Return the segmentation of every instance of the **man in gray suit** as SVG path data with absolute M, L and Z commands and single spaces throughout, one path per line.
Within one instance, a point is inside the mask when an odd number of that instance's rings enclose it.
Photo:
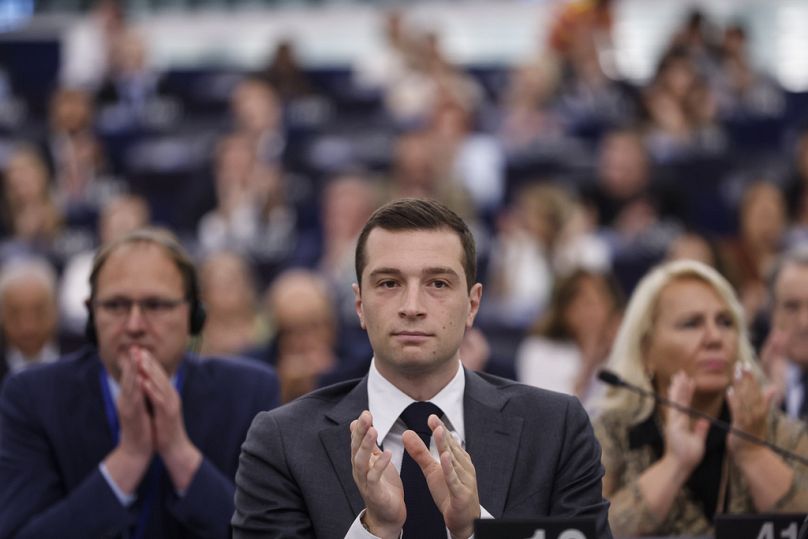
M 257 416 L 242 447 L 232 523 L 235 537 L 397 538 L 401 537 L 466 539 L 472 535 L 474 518 L 595 516 L 599 538 L 612 538 L 607 521 L 608 502 L 602 498 L 600 450 L 584 410 L 575 398 L 464 370 L 458 354 L 465 330 L 471 327 L 480 304 L 483 286 L 476 282 L 475 242 L 464 222 L 448 208 L 434 201 L 403 199 L 383 206 L 370 217 L 358 240 L 356 255 L 357 282 L 354 286 L 356 310 L 362 327 L 366 330 L 375 355 L 366 377 L 315 391 L 283 407 Z

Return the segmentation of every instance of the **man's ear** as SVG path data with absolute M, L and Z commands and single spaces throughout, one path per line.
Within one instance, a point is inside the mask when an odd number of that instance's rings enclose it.
M 472 328 L 474 320 L 479 310 L 481 302 L 483 284 L 479 283 L 475 283 L 469 292 L 469 307 L 470 307 L 466 322 L 466 328 Z
M 353 283 L 352 287 L 355 297 L 355 308 L 360 324 L 360 326 L 363 330 L 366 329 L 363 313 L 362 304 L 361 293 L 361 289 L 357 283 Z

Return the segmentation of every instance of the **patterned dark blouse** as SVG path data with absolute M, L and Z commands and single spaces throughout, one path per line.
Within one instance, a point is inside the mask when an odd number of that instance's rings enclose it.
M 660 521 L 649 510 L 637 484 L 641 474 L 661 457 L 661 423 L 656 413 L 648 420 L 637 425 L 631 425 L 631 414 L 609 410 L 593 421 L 594 430 L 602 448 L 602 461 L 607 475 L 615 486 L 614 491 L 603 493 L 611 502 L 609 518 L 611 528 L 615 537 L 651 535 L 708 535 L 713 533 L 712 517 L 714 513 L 756 513 L 753 502 L 740 470 L 725 458 L 723 443 L 710 447 L 709 439 L 705 463 L 710 469 L 700 465 L 677 496 L 666 518 Z M 768 441 L 801 455 L 808 456 L 808 424 L 790 419 L 778 411 L 770 415 Z M 783 497 L 771 508 L 771 512 L 808 512 L 808 468 L 797 463 L 789 463 L 795 472 L 791 487 Z M 726 478 L 726 489 L 719 488 Z M 715 479 L 719 479 L 719 485 L 711 485 Z M 725 461 L 727 472 L 721 470 Z M 707 459 L 712 452 L 713 458 Z

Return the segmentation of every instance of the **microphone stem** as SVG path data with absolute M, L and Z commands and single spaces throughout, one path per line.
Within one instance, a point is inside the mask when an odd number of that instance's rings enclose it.
M 671 407 L 688 415 L 697 417 L 708 420 L 712 424 L 725 432 L 733 434 L 746 441 L 769 448 L 782 457 L 787 459 L 794 460 L 808 467 L 808 459 L 800 455 L 777 446 L 767 441 L 742 430 L 733 427 L 726 422 L 696 409 L 681 405 L 653 392 L 649 392 L 629 384 L 624 384 L 621 386 L 636 392 L 643 396 L 652 398 L 656 401 Z

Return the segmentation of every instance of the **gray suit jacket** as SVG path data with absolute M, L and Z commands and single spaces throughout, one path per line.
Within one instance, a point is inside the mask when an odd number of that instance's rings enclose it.
M 578 401 L 573 397 L 526 386 L 500 378 L 467 371 L 464 403 L 466 446 L 476 469 L 480 502 L 494 517 L 596 516 L 599 539 L 611 538 L 607 520 L 608 503 L 602 496 L 600 450 L 587 415 Z M 365 505 L 352 478 L 349 425 L 368 405 L 366 377 L 319 390 L 280 408 L 259 414 L 254 420 L 243 445 L 236 479 L 235 512 L 232 522 L 235 537 L 341 539 Z

